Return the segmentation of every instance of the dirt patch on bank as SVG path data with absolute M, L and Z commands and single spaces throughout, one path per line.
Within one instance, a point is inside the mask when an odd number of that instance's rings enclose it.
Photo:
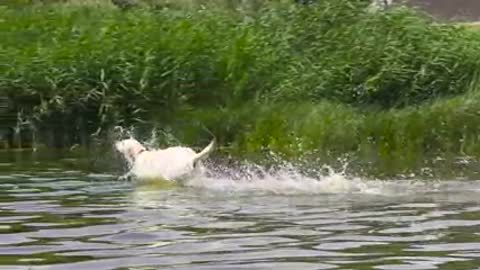
M 480 20 L 480 0 L 408 0 L 409 3 L 416 6 L 421 8 L 429 12 L 433 15 L 442 18 L 450 20 L 463 21 L 476 21 Z

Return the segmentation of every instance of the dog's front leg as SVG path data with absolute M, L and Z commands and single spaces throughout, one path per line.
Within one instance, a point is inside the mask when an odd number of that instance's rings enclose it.
M 125 174 L 119 177 L 118 180 L 125 181 L 131 181 L 133 179 L 134 175 L 130 170 L 129 172 L 128 172 Z

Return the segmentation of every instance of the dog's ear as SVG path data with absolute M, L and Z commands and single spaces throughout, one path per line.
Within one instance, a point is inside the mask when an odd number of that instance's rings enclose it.
M 133 161 L 135 158 L 135 156 L 137 152 L 136 147 L 132 146 L 127 149 L 127 153 L 126 153 L 130 161 L 133 163 Z
M 145 147 L 142 147 L 144 146 L 138 143 L 136 143 L 131 145 L 130 145 L 127 150 L 127 153 L 132 160 L 136 160 L 135 159 L 139 154 L 140 153 L 145 150 Z

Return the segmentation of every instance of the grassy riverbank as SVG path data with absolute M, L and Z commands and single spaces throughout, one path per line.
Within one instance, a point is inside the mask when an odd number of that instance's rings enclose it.
M 312 5 L 284 4 L 270 4 L 255 12 L 236 11 L 222 7 L 199 9 L 132 9 L 124 11 L 111 7 L 97 8 L 87 5 L 51 5 L 0 9 L 0 28 L 4 34 L 0 45 L 0 86 L 0 92 L 8 95 L 33 123 L 38 132 L 56 131 L 78 134 L 70 142 L 88 141 L 88 134 L 116 125 L 140 125 L 148 129 L 155 126 L 168 131 L 184 143 L 198 144 L 207 141 L 209 135 L 200 128 L 204 126 L 213 131 L 223 145 L 232 153 L 249 156 L 266 148 L 291 158 L 313 156 L 328 162 L 347 155 L 375 175 L 388 175 L 420 170 L 438 157 L 480 156 L 477 140 L 479 116 L 478 85 L 480 62 L 480 33 L 465 26 L 440 24 L 416 11 L 401 7 L 378 13 L 367 13 L 365 1 L 345 1 L 331 0 Z M 43 138 L 52 136 L 45 132 Z

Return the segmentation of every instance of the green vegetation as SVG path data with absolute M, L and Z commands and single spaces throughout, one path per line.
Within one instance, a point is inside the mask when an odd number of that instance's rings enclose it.
M 173 133 L 181 142 L 192 144 L 208 141 L 208 135 L 200 129 L 202 125 L 208 127 L 231 152 L 240 155 L 248 155 L 270 149 L 289 158 L 318 158 L 327 163 L 343 156 L 355 157 L 370 174 L 387 175 L 419 170 L 437 157 L 480 156 L 480 148 L 477 144 L 479 115 L 478 86 L 480 59 L 480 33 L 466 26 L 437 23 L 423 13 L 400 6 L 380 13 L 369 13 L 366 8 L 368 1 L 327 0 L 309 5 L 273 2 L 261 5 L 259 10 L 215 6 L 180 8 L 135 8 L 123 10 L 107 5 L 100 9 L 93 5 L 53 4 L 29 6 L 21 8 L 4 7 L 0 9 L 2 39 L 0 46 L 0 93 L 6 93 L 32 122 L 38 131 L 59 130 L 82 134 L 104 131 L 116 125 L 138 125 L 150 130 L 154 126 Z

